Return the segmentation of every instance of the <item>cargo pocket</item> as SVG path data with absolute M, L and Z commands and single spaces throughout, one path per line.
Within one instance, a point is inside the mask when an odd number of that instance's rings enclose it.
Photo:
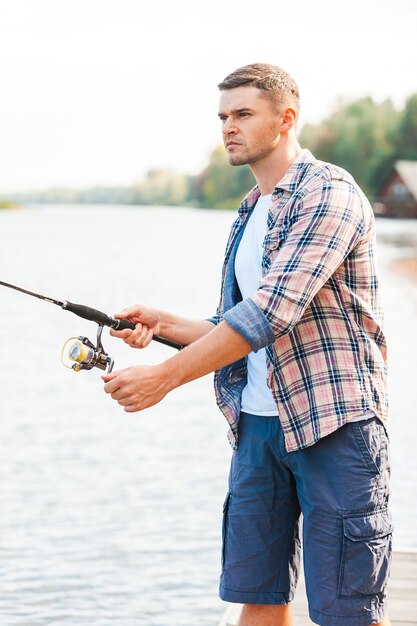
M 225 499 L 223 506 L 222 530 L 222 556 L 221 563 L 223 569 L 225 562 L 226 547 L 227 531 L 227 523 L 228 511 L 230 499 L 230 492 L 228 492 Z
M 392 533 L 393 529 L 390 512 L 385 509 L 372 512 L 357 513 L 343 518 L 343 544 L 338 591 L 339 597 L 349 597 L 361 595 L 372 595 L 383 591 L 387 583 L 391 558 Z

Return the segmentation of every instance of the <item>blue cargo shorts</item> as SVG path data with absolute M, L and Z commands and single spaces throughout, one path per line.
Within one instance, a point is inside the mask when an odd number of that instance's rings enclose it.
M 239 424 L 239 447 L 233 453 L 229 481 L 229 490 L 224 504 L 222 566 L 220 597 L 226 601 L 247 604 L 275 605 L 288 603 L 293 599 L 298 577 L 300 557 L 299 523 L 302 518 L 303 563 L 310 618 L 315 623 L 324 626 L 366 626 L 377 623 L 384 618 L 384 603 L 391 556 L 392 524 L 388 506 L 390 469 L 388 439 L 384 428 L 377 418 L 347 424 L 314 445 L 303 450 L 289 453 L 285 449 L 282 429 L 278 417 L 264 417 L 242 413 Z

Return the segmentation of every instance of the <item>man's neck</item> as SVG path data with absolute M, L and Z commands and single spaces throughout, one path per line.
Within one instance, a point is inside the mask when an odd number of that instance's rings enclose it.
M 276 186 L 279 181 L 284 175 L 293 162 L 301 152 L 301 147 L 297 141 L 293 140 L 280 147 L 281 149 L 272 154 L 261 162 L 250 165 L 250 168 L 255 178 L 260 191 L 262 195 L 272 194 Z

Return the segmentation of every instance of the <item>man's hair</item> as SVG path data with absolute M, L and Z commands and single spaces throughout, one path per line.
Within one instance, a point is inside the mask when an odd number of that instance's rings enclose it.
M 298 115 L 300 106 L 299 99 L 299 91 L 296 83 L 287 72 L 277 66 L 266 64 L 256 63 L 241 67 L 230 74 L 218 85 L 220 91 L 227 90 L 242 86 L 253 86 L 264 92 L 265 97 L 269 99 L 276 110 L 280 110 L 284 107 L 290 106 L 293 107 Z

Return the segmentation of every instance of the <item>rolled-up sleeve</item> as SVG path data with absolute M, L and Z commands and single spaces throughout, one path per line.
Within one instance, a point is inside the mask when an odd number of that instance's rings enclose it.
M 224 319 L 231 327 L 242 335 L 251 346 L 254 352 L 275 341 L 275 336 L 271 325 L 252 298 L 248 298 L 229 309 L 224 315 Z

